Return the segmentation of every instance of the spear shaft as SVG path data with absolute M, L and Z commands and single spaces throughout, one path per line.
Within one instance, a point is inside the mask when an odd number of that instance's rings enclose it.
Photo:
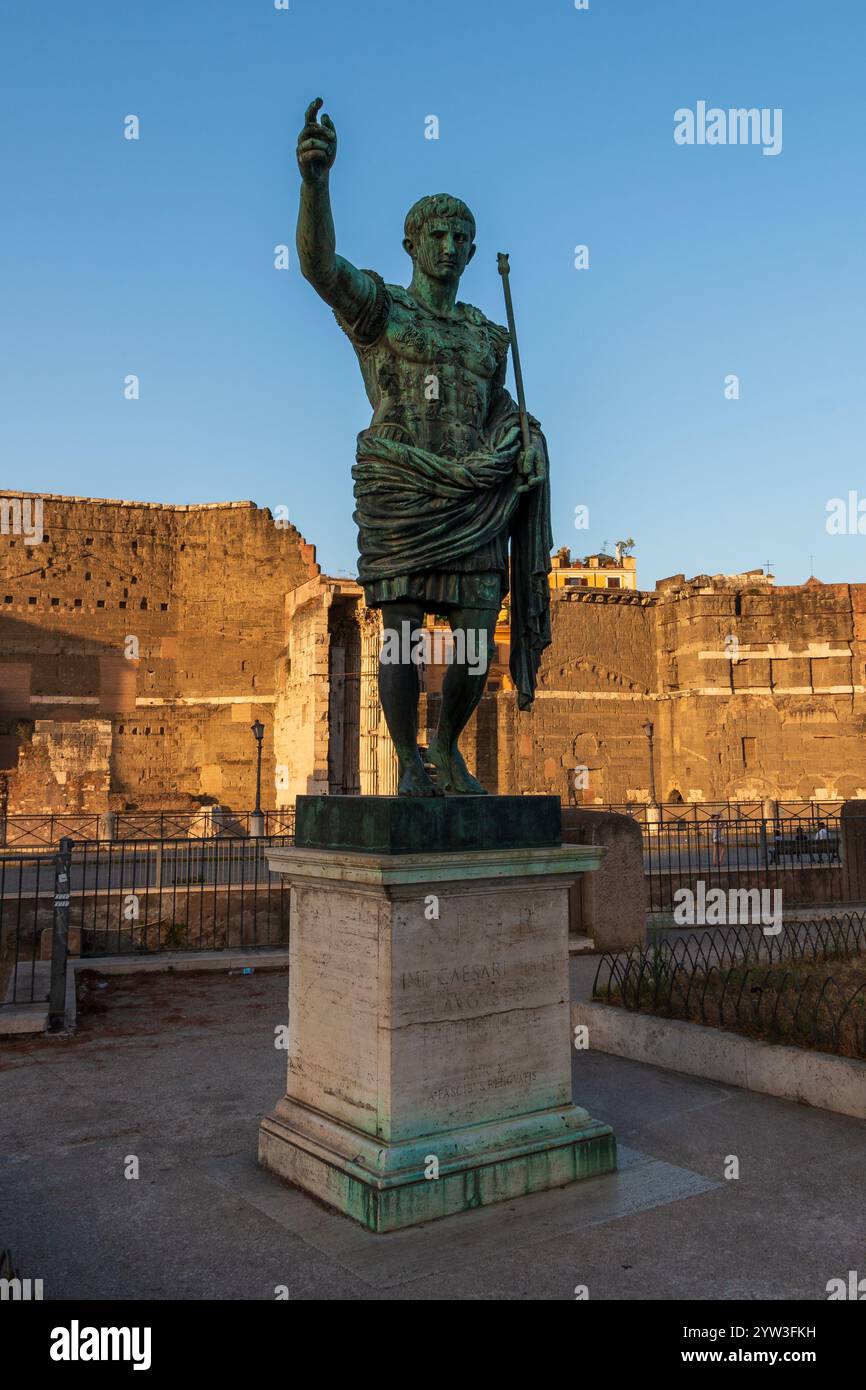
M 531 447 L 531 442 L 515 323 L 510 284 L 510 269 L 508 253 L 498 253 L 498 269 L 503 281 L 503 285 L 508 328 L 512 347 L 513 362 L 523 446 L 525 451 Z

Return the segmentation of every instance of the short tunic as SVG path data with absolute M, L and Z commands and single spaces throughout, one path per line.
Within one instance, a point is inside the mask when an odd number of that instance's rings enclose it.
M 387 602 L 411 601 L 423 603 L 427 612 L 440 613 L 452 607 L 487 609 L 499 609 L 507 589 L 507 570 L 483 571 L 467 570 L 458 574 L 455 561 L 452 572 L 436 571 L 422 571 L 364 584 L 365 598 L 368 607 L 378 607 Z M 466 557 L 474 562 L 477 557 Z

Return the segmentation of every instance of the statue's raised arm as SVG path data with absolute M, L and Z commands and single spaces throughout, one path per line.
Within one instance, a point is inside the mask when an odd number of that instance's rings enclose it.
M 336 242 L 329 190 L 329 173 L 336 157 L 337 137 L 333 123 L 327 113 L 317 120 L 323 99 L 317 98 L 307 107 L 304 126 L 298 138 L 297 160 L 302 182 L 296 241 L 302 273 L 326 302 L 349 324 L 353 324 L 370 304 L 377 288 L 370 276 L 336 254 Z

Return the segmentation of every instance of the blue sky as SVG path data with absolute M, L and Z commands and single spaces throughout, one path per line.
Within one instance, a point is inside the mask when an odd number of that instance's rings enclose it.
M 858 489 L 864 498 L 864 195 L 866 7 L 851 0 L 727 0 L 591 0 L 588 12 L 568 0 L 292 0 L 286 12 L 266 0 L 156 0 L 134 5 L 85 0 L 70 6 L 6 0 L 0 25 L 0 180 L 0 487 L 177 502 L 251 498 L 262 505 L 284 504 L 328 571 L 352 573 L 357 559 L 350 474 L 355 435 L 370 419 L 354 355 L 328 310 L 299 275 L 293 245 L 299 183 L 293 150 L 307 101 L 321 94 L 340 137 L 332 188 L 339 251 L 405 284 L 411 268 L 401 245 L 404 212 L 422 193 L 448 191 L 465 198 L 477 216 L 479 247 L 460 294 L 501 322 L 505 318 L 495 252 L 508 249 L 529 408 L 543 421 L 551 450 L 555 541 L 584 553 L 633 535 L 642 588 L 669 574 L 733 571 L 772 561 L 779 582 L 802 583 L 813 569 L 825 581 L 866 580 L 866 536 L 827 535 L 826 501 Z M 783 152 L 773 158 L 753 146 L 677 146 L 673 112 L 702 100 L 719 107 L 783 108 Z M 291 269 L 274 270 L 274 245 L 291 243 Z M 138 374 L 141 399 L 124 400 L 123 379 Z M 122 138 L 127 114 L 141 120 L 139 141 Z M 589 245 L 590 269 L 574 269 L 575 245 Z M 740 400 L 725 400 L 725 376 L 740 376 Z M 575 506 L 589 506 L 590 530 L 574 530 Z M 425 116 L 439 118 L 440 139 L 424 139 Z

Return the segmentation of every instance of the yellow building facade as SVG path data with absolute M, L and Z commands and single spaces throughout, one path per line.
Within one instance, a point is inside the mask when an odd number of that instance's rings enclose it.
M 572 587 L 604 589 L 637 589 L 636 576 L 636 561 L 634 556 L 622 554 L 611 556 L 602 552 L 588 556 L 581 560 L 572 557 L 568 548 L 563 547 L 552 556 L 550 579 L 551 588 L 556 589 Z

